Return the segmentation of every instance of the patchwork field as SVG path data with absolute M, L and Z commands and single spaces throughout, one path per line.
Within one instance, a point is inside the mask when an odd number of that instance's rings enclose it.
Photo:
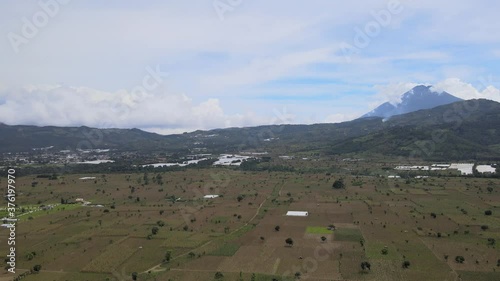
M 227 168 L 209 168 L 157 173 L 89 175 L 97 177 L 92 180 L 79 180 L 87 175 L 65 175 L 53 180 L 32 176 L 20 178 L 17 182 L 19 211 L 25 209 L 17 226 L 17 275 L 41 264 L 41 271 L 22 280 L 132 280 L 133 274 L 139 280 L 290 280 L 302 279 L 313 280 L 500 280 L 500 252 L 496 243 L 500 240 L 500 180 L 494 179 L 451 177 L 434 177 L 423 179 L 389 179 L 377 176 L 354 176 L 334 173 L 244 172 Z M 6 254 L 8 229 L 1 228 L 0 250 Z M 333 182 L 342 177 L 346 185 L 346 189 L 332 189 Z M 289 211 L 308 211 L 307 217 L 284 216 Z M 12 273 L 2 272 L 0 280 L 12 280 Z M 202 199 L 207 194 L 222 195 L 213 199 Z M 360 265 L 368 261 L 369 268 Z

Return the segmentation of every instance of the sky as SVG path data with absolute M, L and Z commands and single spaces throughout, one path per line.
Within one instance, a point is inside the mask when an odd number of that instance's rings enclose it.
M 48 0 L 30 1 L 2 0 L 0 6 L 0 122 L 12 125 L 88 126 L 102 128 L 138 128 L 163 134 L 180 133 L 194 130 L 276 124 L 336 123 L 355 119 L 386 101 L 397 103 L 402 94 L 418 84 L 433 85 L 437 91 L 446 91 L 463 99 L 486 98 L 500 102 L 500 1 L 432 0 L 367 0 L 347 1 L 325 0 L 270 0 L 142 0 Z

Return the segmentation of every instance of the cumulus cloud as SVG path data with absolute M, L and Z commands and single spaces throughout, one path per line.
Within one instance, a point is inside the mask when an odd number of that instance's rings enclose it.
M 487 78 L 482 79 L 481 78 L 479 82 L 481 83 L 482 89 L 478 89 L 471 84 L 463 81 L 457 78 L 448 78 L 448 79 L 441 81 L 437 83 L 433 86 L 433 90 L 440 92 L 445 91 L 453 95 L 463 99 L 487 99 L 495 101 L 500 102 L 500 90 L 492 85 L 490 83 Z
M 12 89 L 5 89 L 0 92 L 0 122 L 8 124 L 22 124 L 66 126 L 79 126 L 83 125 L 101 128 L 138 128 L 161 132 L 180 132 L 198 129 L 207 129 L 224 127 L 256 125 L 265 121 L 251 114 L 237 114 L 229 115 L 225 113 L 220 104 L 218 99 L 211 98 L 201 102 L 195 102 L 186 95 L 170 93 L 162 87 L 138 96 L 138 93 L 124 90 L 113 92 L 108 92 L 82 87 L 72 87 L 57 85 L 34 85 L 22 88 Z
M 394 105 L 396 105 L 400 103 L 403 94 L 419 84 L 410 82 L 402 82 L 398 83 L 392 83 L 385 85 L 377 85 L 373 87 L 377 92 L 375 99 L 377 100 L 372 103 L 372 106 L 377 106 L 385 102 L 389 102 Z
M 15 55 L 9 40 L 0 40 L 0 78 L 0 123 L 21 124 L 138 128 L 167 133 L 209 128 L 284 123 L 341 122 L 357 117 L 350 114 L 352 110 L 367 111 L 383 102 L 399 103 L 402 94 L 418 84 L 404 81 L 432 82 L 437 88 L 463 98 L 486 98 L 498 100 L 498 83 L 487 83 L 477 89 L 464 81 L 472 81 L 480 72 L 498 73 L 498 66 L 490 61 L 500 57 L 498 46 L 500 25 L 497 11 L 500 4 L 445 0 L 401 1 L 404 11 L 391 17 L 390 24 L 381 28 L 379 35 L 369 36 L 367 48 L 359 48 L 348 61 L 342 47 L 344 43 L 353 44 L 357 28 L 361 29 L 374 20 L 373 14 L 387 9 L 387 0 L 363 0 L 339 3 L 335 1 L 319 0 L 290 4 L 286 0 L 268 1 L 245 1 L 227 12 L 222 22 L 210 1 L 134 1 L 124 0 L 114 3 L 104 1 L 98 5 L 85 3 L 64 6 L 59 14 Z M 183 89 L 175 94 L 162 88 L 143 95 L 126 90 L 114 91 L 120 88 L 131 88 L 142 74 L 145 65 L 164 65 L 172 74 L 176 89 Z M 0 34 L 22 33 L 22 17 L 31 18 L 34 11 L 41 10 L 36 2 L 19 5 L 18 0 L 0 1 Z M 261 98 L 265 96 L 309 96 L 312 100 L 290 101 L 293 113 L 273 112 L 273 108 L 281 108 L 283 101 Z M 313 104 L 314 96 L 331 95 L 332 99 Z M 61 86 L 56 83 L 88 86 L 84 87 Z M 435 83 L 449 77 L 458 77 L 463 80 L 449 79 Z M 38 85 L 19 88 L 31 82 Z M 407 48 L 400 48 L 402 37 Z
M 373 88 L 378 92 L 374 97 L 374 101 L 370 103 L 371 107 L 375 107 L 385 102 L 389 102 L 394 105 L 396 105 L 401 102 L 402 95 L 417 85 L 432 85 L 432 90 L 440 93 L 444 91 L 450 94 L 463 99 L 487 99 L 500 102 L 500 90 L 492 85 L 491 77 L 487 78 L 479 79 L 480 86 L 476 87 L 469 83 L 465 82 L 458 78 L 449 78 L 432 84 L 430 83 L 418 83 L 408 82 L 392 83 L 385 85 L 377 85 Z

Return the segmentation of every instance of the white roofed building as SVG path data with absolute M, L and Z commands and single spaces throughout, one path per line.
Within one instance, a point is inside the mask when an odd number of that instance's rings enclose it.
M 308 216 L 308 212 L 306 211 L 288 211 L 286 215 L 287 216 L 295 216 L 304 217 Z

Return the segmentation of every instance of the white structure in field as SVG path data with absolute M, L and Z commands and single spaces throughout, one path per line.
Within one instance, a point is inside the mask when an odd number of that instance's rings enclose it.
M 308 212 L 304 211 L 288 211 L 286 215 L 287 216 L 297 216 L 304 217 L 308 216 Z
M 113 163 L 116 161 L 112 160 L 95 160 L 91 161 L 78 162 L 75 164 L 91 164 L 95 165 L 103 163 Z
M 220 196 L 218 195 L 206 195 L 202 198 L 207 199 L 212 199 L 217 198 Z
M 449 168 L 450 169 L 456 169 L 460 171 L 462 175 L 471 175 L 473 174 L 473 170 L 474 164 L 472 163 L 452 163 Z
M 214 166 L 220 165 L 223 166 L 237 166 L 241 165 L 241 163 L 250 159 L 251 158 L 250 156 L 246 156 L 229 154 L 221 154 L 216 162 L 213 163 Z
M 175 166 L 184 167 L 193 164 L 198 164 L 198 162 L 202 161 L 207 160 L 207 158 L 203 158 L 201 159 L 197 159 L 193 160 L 185 161 L 181 163 L 160 163 L 148 164 L 142 165 L 142 167 L 146 167 L 151 166 L 155 168 L 160 167 L 170 167 Z
M 490 165 L 477 165 L 477 167 L 476 168 L 479 173 L 494 173 L 496 172 L 496 168 Z
M 394 169 L 399 170 L 404 170 L 408 171 L 419 170 L 428 170 L 431 168 L 428 166 L 398 166 Z

